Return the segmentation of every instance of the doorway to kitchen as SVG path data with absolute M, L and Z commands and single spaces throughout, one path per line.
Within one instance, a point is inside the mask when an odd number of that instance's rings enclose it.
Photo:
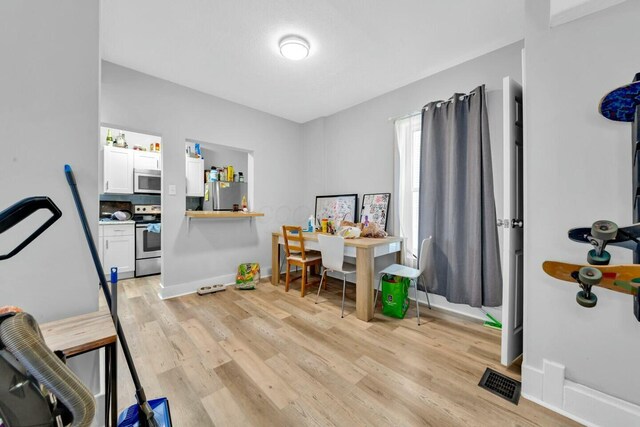
M 161 274 L 162 270 L 162 208 L 161 204 L 162 188 L 162 139 L 160 135 L 109 124 L 102 124 L 100 129 L 99 192 L 100 216 L 99 221 L 98 252 L 106 274 L 113 267 L 118 267 L 118 277 L 122 279 Z

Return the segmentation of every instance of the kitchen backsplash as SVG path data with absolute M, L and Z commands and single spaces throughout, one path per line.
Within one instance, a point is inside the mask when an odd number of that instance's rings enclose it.
M 100 202 L 130 202 L 133 206 L 138 205 L 146 204 L 161 205 L 161 195 L 131 194 L 100 194 Z
M 202 203 L 201 198 L 197 197 L 186 197 L 186 210 L 202 210 Z

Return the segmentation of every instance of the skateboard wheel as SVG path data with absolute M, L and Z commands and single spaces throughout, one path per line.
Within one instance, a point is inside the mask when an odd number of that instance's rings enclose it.
M 576 295 L 576 300 L 579 305 L 588 308 L 593 308 L 597 303 L 597 297 L 594 293 L 590 293 L 589 298 L 587 298 L 585 292 L 581 290 Z
M 586 285 L 595 285 L 599 284 L 602 278 L 602 273 L 598 269 L 591 267 L 582 267 L 579 271 L 579 278 L 580 282 Z
M 611 257 L 609 252 L 605 251 L 603 251 L 602 255 L 598 256 L 595 249 L 589 251 L 587 257 L 587 261 L 589 264 L 596 265 L 608 265 L 610 261 Z
M 594 238 L 606 241 L 615 239 L 618 230 L 618 226 L 614 223 L 610 221 L 600 220 L 593 223 L 591 231 L 591 234 Z

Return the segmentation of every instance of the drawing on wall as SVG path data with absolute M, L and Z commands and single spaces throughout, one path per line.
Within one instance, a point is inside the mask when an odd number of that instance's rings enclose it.
M 363 194 L 362 207 L 360 219 L 363 224 L 368 218 L 368 221 L 377 223 L 382 230 L 386 231 L 388 220 L 388 209 L 390 201 L 390 193 L 381 193 L 377 194 Z
M 315 217 L 318 222 L 324 218 L 344 221 L 342 220 L 357 222 L 357 209 L 358 205 L 357 198 L 357 194 L 346 194 L 344 195 L 316 196 L 315 211 Z

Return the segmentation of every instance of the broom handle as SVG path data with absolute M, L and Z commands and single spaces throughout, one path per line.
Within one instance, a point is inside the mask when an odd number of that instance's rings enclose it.
M 101 287 L 108 306 L 111 310 L 112 304 L 111 297 L 102 265 L 100 261 L 94 240 L 89 229 L 87 220 L 83 205 L 79 195 L 73 172 L 69 165 L 65 165 L 65 174 L 73 196 L 83 229 L 99 278 Z M 147 403 L 147 399 L 132 358 L 123 329 L 121 327 L 119 319 L 116 319 L 114 323 L 119 340 L 136 390 L 136 398 L 141 408 Z

